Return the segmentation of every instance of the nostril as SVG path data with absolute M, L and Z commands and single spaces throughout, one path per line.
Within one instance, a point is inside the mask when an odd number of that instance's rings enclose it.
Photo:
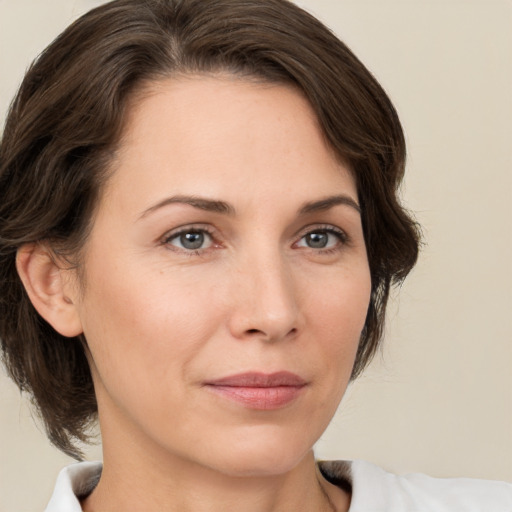
M 247 335 L 255 335 L 267 337 L 267 334 L 262 330 L 257 329 L 253 328 L 254 329 L 249 329 L 245 331 Z M 292 336 L 293 336 L 297 333 L 297 329 L 296 328 L 292 328 L 286 335 L 285 337 Z M 269 334 L 269 340 L 271 336 Z

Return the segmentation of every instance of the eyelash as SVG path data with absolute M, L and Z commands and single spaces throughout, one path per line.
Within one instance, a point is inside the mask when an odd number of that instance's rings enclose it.
M 327 248 L 318 248 L 320 249 L 308 248 L 316 252 L 325 255 L 332 254 L 341 250 L 343 246 L 349 245 L 350 240 L 346 232 L 342 230 L 331 225 L 316 225 L 305 228 L 299 239 L 294 245 L 304 239 L 305 237 L 314 233 L 319 234 L 323 234 L 334 235 L 338 239 L 338 243 L 333 247 Z
M 215 232 L 207 226 L 186 226 L 170 233 L 167 233 L 162 239 L 161 244 L 173 250 L 189 256 L 203 256 L 211 247 L 195 249 L 180 248 L 172 245 L 171 241 L 177 239 L 181 236 L 187 234 L 206 234 L 211 240 L 211 246 L 220 247 L 223 245 L 215 240 Z M 293 245 L 295 246 L 307 236 L 315 233 L 333 235 L 340 241 L 334 247 L 324 248 L 319 248 L 303 247 L 312 250 L 318 254 L 331 254 L 341 250 L 342 247 L 348 244 L 350 240 L 346 232 L 331 225 L 314 225 L 305 229 Z
M 165 234 L 162 240 L 162 244 L 171 250 L 190 256 L 201 256 L 211 248 L 199 249 L 189 249 L 172 246 L 171 241 L 177 239 L 182 235 L 194 233 L 201 234 L 206 234 L 212 241 L 212 246 L 220 246 L 223 245 L 215 241 L 214 231 L 207 226 L 198 226 L 196 225 L 192 226 L 185 226 L 176 231 Z

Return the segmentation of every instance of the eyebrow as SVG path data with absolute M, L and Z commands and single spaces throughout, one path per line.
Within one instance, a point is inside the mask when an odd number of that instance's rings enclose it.
M 234 216 L 236 212 L 234 207 L 228 203 L 220 200 L 209 199 L 195 196 L 181 195 L 177 195 L 166 198 L 145 210 L 138 218 L 143 218 L 154 211 L 171 204 L 185 204 L 201 210 L 232 216 Z M 298 211 L 301 216 L 321 211 L 327 210 L 339 205 L 345 205 L 353 208 L 359 213 L 361 213 L 361 208 L 354 199 L 347 195 L 334 195 L 318 200 L 305 203 Z
M 304 215 L 330 209 L 338 205 L 345 205 L 350 207 L 354 209 L 359 213 L 361 213 L 361 208 L 357 202 L 351 197 L 347 195 L 341 194 L 343 195 L 336 195 L 327 197 L 320 200 L 313 201 L 305 203 L 300 209 L 299 212 L 300 215 Z
M 171 204 L 186 204 L 198 209 L 206 211 L 229 215 L 231 216 L 235 214 L 235 210 L 233 206 L 223 201 L 203 198 L 195 196 L 181 195 L 177 195 L 166 198 L 147 209 L 140 215 L 140 219 L 144 217 L 156 210 Z

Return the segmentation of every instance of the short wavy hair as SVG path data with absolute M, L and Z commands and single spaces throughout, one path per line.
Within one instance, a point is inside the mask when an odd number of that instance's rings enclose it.
M 0 342 L 5 367 L 20 389 L 30 394 L 52 443 L 74 458 L 82 457 L 75 441 L 87 441 L 88 428 L 96 421 L 97 405 L 86 355 L 87 341 L 82 337 L 64 338 L 40 317 L 31 304 L 15 268 L 16 251 L 24 244 L 43 241 L 62 254 L 77 255 L 85 243 L 102 184 L 108 179 L 107 167 L 120 140 L 129 100 L 148 82 L 179 75 L 224 72 L 274 83 L 292 84 L 301 90 L 314 109 L 326 139 L 339 158 L 349 166 L 356 181 L 371 275 L 371 299 L 352 375 L 354 379 L 373 357 L 382 337 L 386 305 L 391 286 L 402 281 L 416 262 L 420 237 L 416 223 L 400 205 L 398 191 L 404 172 L 406 151 L 403 132 L 396 111 L 382 87 L 342 41 L 314 17 L 287 0 L 115 0 L 88 12 L 64 31 L 32 64 L 11 106 L 0 145 Z

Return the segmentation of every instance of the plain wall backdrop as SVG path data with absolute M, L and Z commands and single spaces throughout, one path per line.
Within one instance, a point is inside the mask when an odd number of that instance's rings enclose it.
M 512 1 L 502 0 L 304 0 L 298 3 L 320 17 L 348 44 L 386 88 L 400 113 L 409 144 L 408 170 L 403 190 L 404 201 L 423 226 L 426 244 L 417 266 L 390 306 L 384 347 L 366 373 L 351 386 L 334 420 L 316 447 L 318 458 L 367 459 L 396 472 L 421 471 L 440 477 L 459 476 L 512 480 Z M 27 401 L 0 370 L 0 512 L 42 511 L 49 499 L 58 470 L 71 460 L 50 446 L 39 426 L 34 425 Z M 30 61 L 78 15 L 103 2 L 92 0 L 0 0 L 0 119 L 3 124 L 8 105 Z M 88 451 L 90 459 L 102 456 L 99 446 Z

